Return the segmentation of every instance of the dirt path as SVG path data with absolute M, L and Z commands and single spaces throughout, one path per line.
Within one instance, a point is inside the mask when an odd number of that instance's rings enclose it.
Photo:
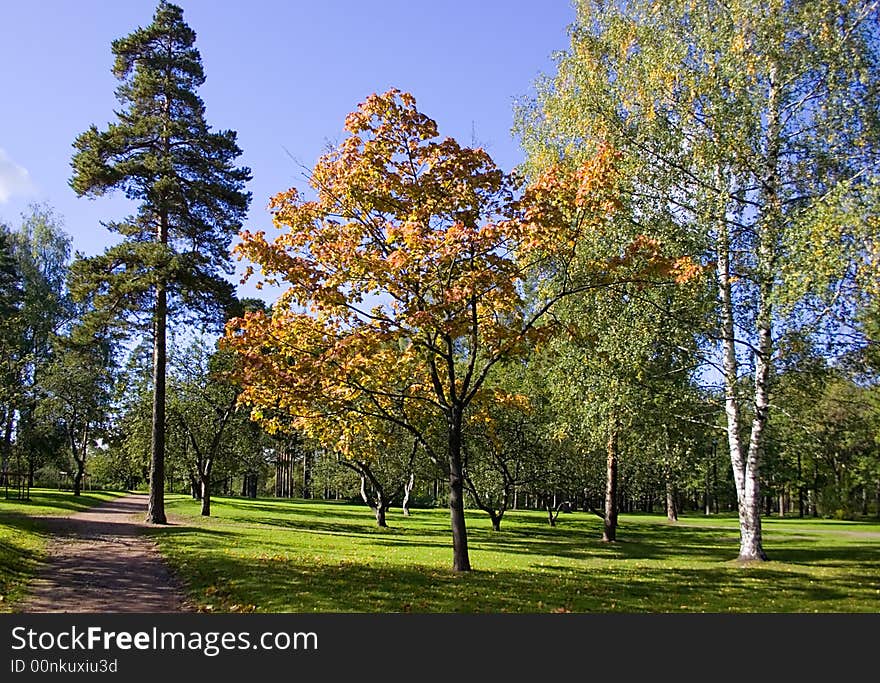
M 20 612 L 174 612 L 188 610 L 181 587 L 164 562 L 155 543 L 143 535 L 147 496 L 142 494 L 132 494 L 67 517 L 45 517 L 42 521 L 56 537 L 50 544 L 48 562 L 32 584 L 26 598 L 17 607 Z

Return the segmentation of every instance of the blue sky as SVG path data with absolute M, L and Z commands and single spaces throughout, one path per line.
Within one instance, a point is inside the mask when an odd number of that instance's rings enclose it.
M 473 134 L 503 168 L 510 169 L 522 160 L 522 153 L 510 133 L 514 100 L 528 94 L 537 76 L 553 70 L 552 52 L 567 48 L 567 26 L 575 17 L 568 0 L 526 1 L 483 0 L 432 2 L 393 0 L 366 3 L 353 0 L 298 1 L 268 0 L 180 0 L 188 24 L 196 31 L 207 79 L 201 91 L 210 126 L 237 130 L 244 153 L 240 162 L 251 167 L 253 201 L 247 228 L 264 229 L 270 225 L 266 205 L 271 194 L 303 183 L 300 164 L 310 168 L 329 143 L 341 139 L 343 117 L 370 93 L 394 87 L 413 92 L 422 111 L 437 120 L 441 133 L 470 143 Z M 75 249 L 89 255 L 101 252 L 113 238 L 99 223 L 126 215 L 131 210 L 122 198 L 77 199 L 68 184 L 73 139 L 93 122 L 102 129 L 113 117 L 115 80 L 111 73 L 110 41 L 151 22 L 154 0 L 2 0 L 0 7 L 0 93 L 0 220 L 16 225 L 30 201 L 47 202 L 61 214 Z

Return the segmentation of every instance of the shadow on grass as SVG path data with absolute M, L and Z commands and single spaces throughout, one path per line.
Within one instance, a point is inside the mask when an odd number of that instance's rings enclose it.
M 880 564 L 880 545 L 856 547 L 788 547 L 784 546 L 774 547 L 771 543 L 767 551 L 771 559 L 785 563 L 810 566 L 836 567 L 840 568 L 856 566 L 867 569 L 873 569 L 876 573 Z M 880 588 L 880 578 L 877 583 Z
M 285 558 L 262 559 L 208 556 L 186 562 L 195 600 L 219 612 L 253 604 L 261 612 L 543 612 L 551 611 L 604 612 L 744 611 L 749 612 L 802 611 L 804 606 L 821 611 L 876 611 L 879 603 L 872 586 L 861 577 L 832 578 L 817 584 L 806 582 L 796 573 L 764 567 L 754 570 L 728 566 L 688 569 L 651 568 L 641 567 L 636 571 L 574 569 L 550 564 L 541 571 L 476 571 L 465 575 L 424 567 L 373 565 L 349 562 L 308 564 Z
M 97 493 L 84 492 L 75 497 L 71 491 L 32 491 L 29 500 L 6 499 L 0 496 L 0 521 L 6 514 L 49 514 L 53 511 L 44 508 L 54 508 L 59 512 L 68 511 L 76 512 L 88 509 L 105 502 L 107 498 Z
M 880 560 L 880 543 L 870 540 L 793 536 L 780 529 L 768 535 L 765 546 L 773 562 L 743 567 L 734 562 L 738 549 L 738 530 L 658 523 L 655 518 L 627 519 L 620 527 L 620 542 L 601 543 L 601 521 L 585 514 L 567 516 L 553 529 L 538 514 L 520 513 L 505 518 L 506 530 L 491 532 L 486 517 L 468 514 L 469 538 L 475 567 L 495 567 L 461 575 L 444 569 L 451 556 L 448 519 L 440 510 L 406 519 L 390 516 L 391 530 L 377 529 L 368 509 L 304 502 L 273 504 L 242 500 L 230 505 L 225 501 L 217 507 L 218 519 L 203 523 L 196 516 L 183 525 L 152 530 L 178 573 L 188 579 L 195 602 L 219 611 L 246 608 L 278 612 L 396 612 L 609 611 L 642 612 L 701 611 L 717 612 L 880 611 L 875 570 Z M 321 541 L 320 537 L 345 536 L 344 541 Z
M 255 513 L 282 514 L 299 514 L 311 516 L 318 514 L 327 514 L 336 517 L 359 519 L 360 515 L 355 510 L 351 510 L 352 504 L 345 501 L 316 501 L 301 499 L 278 499 L 262 502 L 258 499 L 212 498 L 212 505 Z M 365 514 L 370 514 L 370 509 L 364 505 L 363 510 Z
M 161 525 L 142 527 L 144 535 L 152 537 L 171 536 L 184 536 L 196 534 L 217 538 L 232 537 L 236 535 L 234 531 L 218 529 L 213 527 L 197 527 L 179 523 L 170 523 L 165 525 Z

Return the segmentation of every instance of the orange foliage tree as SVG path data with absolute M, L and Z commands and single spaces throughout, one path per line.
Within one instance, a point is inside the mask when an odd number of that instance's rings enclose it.
M 258 266 L 266 282 L 287 287 L 269 315 L 256 311 L 229 323 L 224 343 L 238 353 L 242 400 L 252 407 L 252 416 L 272 429 L 295 425 L 343 454 L 370 438 L 377 421 L 386 421 L 409 433 L 433 461 L 448 464 L 454 571 L 470 570 L 464 511 L 462 457 L 463 428 L 476 398 L 491 391 L 491 400 L 504 400 L 490 385 L 492 368 L 501 361 L 521 355 L 552 331 L 547 312 L 562 297 L 621 280 L 623 265 L 641 257 L 640 278 L 670 267 L 658 256 L 656 243 L 641 239 L 612 264 L 577 261 L 577 246 L 583 231 L 597 229 L 614 212 L 614 152 L 605 148 L 583 167 L 569 172 L 555 167 L 525 190 L 514 176 L 502 172 L 484 150 L 463 147 L 452 138 L 439 139 L 436 123 L 418 111 L 412 95 L 393 90 L 368 97 L 344 122 L 350 136 L 318 161 L 309 179 L 316 198 L 308 201 L 294 188 L 272 198 L 273 223 L 283 232 L 270 241 L 263 232 L 243 232 L 237 254 Z M 535 295 L 535 273 L 554 275 Z

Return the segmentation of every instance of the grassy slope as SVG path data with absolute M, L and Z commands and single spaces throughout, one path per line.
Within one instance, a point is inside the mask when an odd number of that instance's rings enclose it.
M 75 497 L 69 492 L 35 489 L 31 491 L 31 501 L 6 500 L 0 490 L 0 612 L 9 611 L 16 600 L 21 597 L 28 582 L 37 570 L 45 554 L 48 537 L 41 529 L 37 516 L 64 516 L 86 509 L 120 494 L 107 492 L 87 492 Z
M 467 611 L 496 612 L 592 611 L 603 612 L 745 611 L 778 612 L 805 611 L 880 612 L 880 524 L 767 519 L 764 544 L 773 561 L 744 568 L 731 561 L 739 550 L 735 518 L 687 518 L 671 526 L 660 516 L 622 516 L 619 544 L 600 543 L 600 519 L 584 513 L 561 515 L 559 527 L 550 528 L 540 512 L 508 512 L 501 534 L 492 532 L 486 515 L 468 513 L 473 572 L 464 576 L 452 574 L 448 514 L 442 510 L 418 510 L 408 519 L 393 511 L 389 516 L 390 530 L 377 530 L 366 507 L 305 501 L 214 499 L 211 519 L 199 518 L 197 504 L 183 496 L 169 496 L 168 505 L 174 525 L 153 531 L 167 557 L 189 583 L 193 599 L 205 609 L 220 611 L 329 612 Z

